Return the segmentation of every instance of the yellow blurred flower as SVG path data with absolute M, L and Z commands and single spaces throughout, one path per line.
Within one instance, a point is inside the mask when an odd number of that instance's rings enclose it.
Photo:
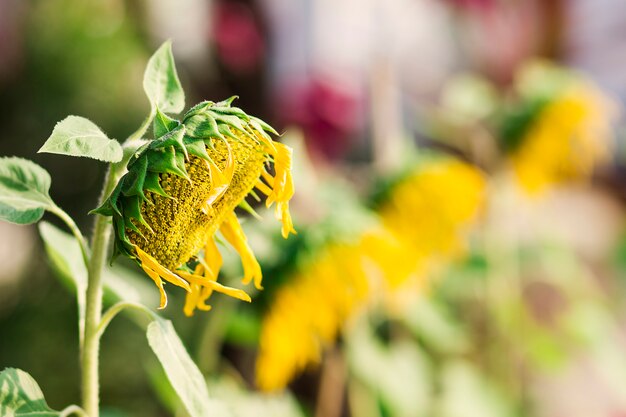
M 362 255 L 351 245 L 334 245 L 326 249 L 310 267 L 293 278 L 292 282 L 279 290 L 268 314 L 264 317 L 260 343 L 260 354 L 257 361 L 257 384 L 261 389 L 270 391 L 282 388 L 298 373 L 311 364 L 319 363 L 324 347 L 332 344 L 344 323 L 348 318 L 365 300 L 368 295 L 369 285 L 362 263 Z
M 393 300 L 385 299 L 394 292 L 418 292 L 423 284 L 426 267 L 431 260 L 450 257 L 463 247 L 463 236 L 476 216 L 483 199 L 485 180 L 479 171 L 467 164 L 452 159 L 439 159 L 425 163 L 392 190 L 390 199 L 380 208 L 381 223 L 364 231 L 353 244 L 333 245 L 327 248 L 277 293 L 274 301 L 262 324 L 259 355 L 257 359 L 257 385 L 264 390 L 282 389 L 296 375 L 309 365 L 319 363 L 325 348 L 331 346 L 350 318 L 373 303 L 384 302 L 387 307 L 392 306 Z
M 514 171 L 522 187 L 530 193 L 540 192 L 552 185 L 574 180 L 586 179 L 592 175 L 594 168 L 608 161 L 610 155 L 611 135 L 611 126 L 615 113 L 614 104 L 605 95 L 589 82 L 581 78 L 572 77 L 540 111 L 525 132 L 517 149 L 512 152 L 511 159 Z
M 479 170 L 468 164 L 451 158 L 442 158 L 423 163 L 415 172 L 395 187 L 388 201 L 381 207 L 380 214 L 384 227 L 396 236 L 403 244 L 410 248 L 416 263 L 424 264 L 427 260 L 439 257 L 448 257 L 458 253 L 463 249 L 464 233 L 475 218 L 483 202 L 486 184 L 484 175 Z

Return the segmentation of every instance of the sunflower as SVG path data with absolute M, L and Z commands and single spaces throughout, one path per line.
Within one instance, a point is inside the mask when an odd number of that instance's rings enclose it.
M 433 264 L 451 260 L 463 253 L 466 234 L 475 223 L 484 201 L 486 182 L 482 172 L 468 164 L 451 158 L 438 158 L 424 162 L 393 186 L 378 211 L 379 221 L 361 231 L 348 242 L 342 243 L 336 242 L 326 245 L 277 292 L 269 310 L 263 318 L 256 367 L 257 386 L 266 391 L 282 389 L 297 375 L 308 367 L 320 363 L 324 350 L 334 344 L 338 336 L 351 320 L 372 306 L 379 306 L 391 315 L 401 309 L 423 290 L 425 279 Z
M 394 187 L 387 201 L 380 206 L 379 213 L 384 227 L 413 252 L 413 258 L 417 264 L 423 265 L 429 260 L 440 257 L 446 258 L 453 257 L 463 252 L 464 235 L 475 220 L 484 202 L 486 185 L 485 175 L 481 171 L 469 164 L 453 158 L 438 157 L 422 163 Z
M 612 127 L 616 114 L 617 105 L 590 80 L 578 73 L 546 62 L 536 61 L 525 65 L 516 76 L 516 92 L 519 97 L 505 114 L 499 138 L 506 152 L 516 178 L 523 189 L 532 195 L 556 185 L 590 178 L 595 168 L 609 161 L 612 138 Z
M 215 239 L 217 230 L 239 254 L 242 260 L 244 285 L 253 281 L 256 288 L 261 289 L 262 273 L 234 211 L 239 206 L 252 211 L 245 199 L 248 195 L 259 198 L 254 189 L 265 195 L 267 208 L 275 203 L 275 216 L 282 224 L 283 238 L 295 232 L 289 210 L 289 202 L 294 192 L 291 170 L 291 148 L 272 140 L 268 133 L 277 134 L 269 125 L 231 105 L 234 97 L 218 103 L 207 101 L 192 107 L 179 122 L 158 111 L 153 126 L 155 139 L 140 147 L 128 162 L 127 171 L 108 198 L 93 212 L 112 217 L 115 232 L 114 257 L 121 254 L 135 260 L 161 291 L 160 309 L 167 305 L 167 296 L 164 287 L 165 282 L 181 287 L 187 291 L 184 313 L 189 316 L 197 309 L 210 310 L 207 300 L 214 290 L 248 302 L 250 298 L 244 291 L 222 285 L 217 280 L 222 261 Z M 274 169 L 272 174 L 268 167 L 272 161 Z
M 595 167 L 608 161 L 610 156 L 611 125 L 614 112 L 610 101 L 590 84 L 581 82 L 568 88 L 548 103 L 528 128 L 521 145 L 510 158 L 516 175 L 523 188 L 531 193 L 541 191 L 550 185 L 588 178 L 591 176 Z
M 290 283 L 280 288 L 268 313 L 263 320 L 259 345 L 260 353 L 256 362 L 257 383 L 260 388 L 266 391 L 282 389 L 298 374 L 312 364 L 319 364 L 324 349 L 333 344 L 345 323 L 365 302 L 371 294 L 369 279 L 363 266 L 364 258 L 357 245 L 335 243 L 326 248 L 303 270 L 293 277 Z

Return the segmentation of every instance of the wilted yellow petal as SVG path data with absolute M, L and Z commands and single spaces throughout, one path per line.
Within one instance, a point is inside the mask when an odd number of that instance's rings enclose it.
M 173 284 L 183 288 L 188 291 L 192 291 L 191 290 L 188 283 L 177 275 L 172 272 L 158 263 L 155 258 L 154 258 L 135 245 L 135 249 L 137 253 L 138 257 L 141 262 L 142 266 L 146 265 L 145 266 L 155 272 L 161 277 L 167 281 Z
M 247 242 L 247 239 L 234 213 L 230 213 L 226 217 L 220 228 L 220 230 L 225 239 L 232 245 L 239 254 L 241 258 L 244 271 L 243 283 L 246 284 L 253 280 L 256 288 L 261 289 L 262 274 L 260 266 Z

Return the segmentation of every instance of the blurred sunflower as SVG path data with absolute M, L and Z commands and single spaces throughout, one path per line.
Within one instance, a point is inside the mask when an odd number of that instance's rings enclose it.
M 515 174 L 521 186 L 530 193 L 540 192 L 552 185 L 574 180 L 586 179 L 592 175 L 594 168 L 608 161 L 612 136 L 611 126 L 615 116 L 615 106 L 611 100 L 589 81 L 583 77 L 570 71 L 545 63 L 533 63 L 521 71 L 517 81 L 517 88 L 522 100 L 517 109 L 507 116 L 504 121 L 503 140 L 510 153 L 510 160 Z
M 259 355 L 257 359 L 257 384 L 261 389 L 270 391 L 284 388 L 286 384 L 309 365 L 319 363 L 325 348 L 331 346 L 348 321 L 369 306 L 382 301 L 388 309 L 394 304 L 389 295 L 396 291 L 418 293 L 423 285 L 427 265 L 435 259 L 448 259 L 463 247 L 463 236 L 475 218 L 482 203 L 485 184 L 484 178 L 478 170 L 460 161 L 442 158 L 423 163 L 410 175 L 393 187 L 386 202 L 380 206 L 380 221 L 360 233 L 353 243 L 329 244 L 278 291 L 268 313 L 264 317 L 261 330 Z
M 398 240 L 410 248 L 416 263 L 421 263 L 439 256 L 447 257 L 460 253 L 463 248 L 463 235 L 478 213 L 484 199 L 486 183 L 483 173 L 467 163 L 451 158 L 438 158 L 424 162 L 403 180 L 395 186 L 388 199 L 378 210 L 385 228 L 395 235 Z
M 93 212 L 112 217 L 115 231 L 115 255 L 122 254 L 136 261 L 159 288 L 161 295 L 160 309 L 167 305 L 164 281 L 183 288 L 188 292 L 184 308 L 185 315 L 191 316 L 195 309 L 210 310 L 206 302 L 214 290 L 250 302 L 250 298 L 244 291 L 222 285 L 216 281 L 223 260 L 213 237 L 218 230 L 241 256 L 244 272 L 243 283 L 254 281 L 255 287 L 261 289 L 261 269 L 247 242 L 234 210 L 238 205 L 251 210 L 245 199 L 251 193 L 255 198 L 254 188 L 267 196 L 267 207 L 276 202 L 275 217 L 282 222 L 282 237 L 295 233 L 289 211 L 289 203 L 294 191 L 291 173 L 291 148 L 273 141 L 267 132 L 277 134 L 270 126 L 230 105 L 234 97 L 219 103 L 203 102 L 188 111 L 181 122 L 158 112 L 154 124 L 155 139 L 138 149 L 127 164 L 128 172 L 121 178 L 114 190 L 101 207 Z M 267 165 L 270 161 L 274 163 L 274 175 L 270 174 Z
M 434 274 L 437 268 L 463 256 L 466 252 L 467 234 L 474 225 L 484 203 L 486 187 L 485 176 L 480 170 L 460 160 L 443 157 L 424 161 L 396 184 L 378 209 L 382 227 L 364 234 L 361 244 L 363 249 L 373 261 L 384 278 L 385 290 L 382 297 L 386 310 L 390 313 L 401 311 L 421 293 L 426 277 Z
M 303 370 L 310 364 L 320 363 L 324 347 L 332 345 L 345 321 L 362 305 L 369 295 L 369 282 L 362 264 L 365 259 L 356 246 L 344 244 L 336 244 L 327 248 L 305 269 L 292 278 L 291 282 L 281 288 L 276 295 L 269 312 L 264 316 L 259 346 L 260 352 L 257 362 L 257 383 L 260 388 L 267 391 L 281 389 L 297 374 Z

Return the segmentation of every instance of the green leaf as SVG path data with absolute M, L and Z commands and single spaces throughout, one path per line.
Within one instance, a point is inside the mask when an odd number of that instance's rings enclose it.
M 27 417 L 45 417 L 60 416 L 59 412 L 53 410 L 47 405 L 42 392 L 35 380 L 27 373 L 18 369 L 8 368 L 0 373 L 0 416 Z
M 180 122 L 177 120 L 169 117 L 163 113 L 157 108 L 155 117 L 153 123 L 153 127 L 154 137 L 159 138 L 164 135 L 170 132 L 180 125 Z
M 190 180 L 185 168 L 185 162 L 183 154 L 175 152 L 175 150 L 171 147 L 169 148 L 158 150 L 162 152 L 154 152 L 148 153 L 148 169 L 153 172 L 162 173 L 170 173 L 191 181 Z
M 103 278 L 105 291 L 105 300 L 111 304 L 118 301 L 122 301 L 140 304 L 147 306 L 158 306 L 158 292 L 155 287 L 153 282 L 144 274 L 136 269 L 131 269 L 122 265 L 118 262 L 112 266 L 105 268 Z
M 210 114 L 198 114 L 191 117 L 184 122 L 189 135 L 195 138 L 208 139 L 216 137 L 223 139 L 223 135 L 219 132 L 219 127 L 215 119 Z
M 191 107 L 183 116 L 183 121 L 185 121 L 189 118 L 201 113 L 205 112 L 206 109 L 214 105 L 215 103 L 211 101 L 203 101 Z
M 463 331 L 462 326 L 458 323 L 448 314 L 443 305 L 435 300 L 424 297 L 407 309 L 403 315 L 403 321 L 412 332 L 430 348 L 435 349 L 437 352 L 447 354 L 462 354 L 466 352 L 470 345 L 469 339 Z
M 149 344 L 159 360 L 172 386 L 181 400 L 191 417 L 203 417 L 209 415 L 219 416 L 223 415 L 224 405 L 220 402 L 210 399 L 204 377 L 193 362 L 175 331 L 170 321 L 159 318 L 148 325 L 147 334 Z
M 439 404 L 440 410 L 435 414 L 444 417 L 514 417 L 515 413 L 513 403 L 501 389 L 487 380 L 481 371 L 469 362 L 460 359 L 456 359 L 444 363 L 440 372 L 441 396 Z
M 82 339 L 84 333 L 85 317 L 85 307 L 86 303 L 85 298 L 87 283 L 87 269 L 82 259 L 82 254 L 80 246 L 75 237 L 61 230 L 47 222 L 41 222 L 38 226 L 42 238 L 44 242 L 45 249 L 54 271 L 63 282 L 71 288 L 76 290 L 79 321 L 79 334 Z
M 150 150 L 162 149 L 172 147 L 178 152 L 182 153 L 188 159 L 187 151 L 185 145 L 184 145 L 185 127 L 184 125 L 180 125 L 172 130 L 172 131 L 164 135 L 159 138 L 152 141 L 149 146 Z
M 430 364 L 418 345 L 410 340 L 397 341 L 387 346 L 375 338 L 370 328 L 363 323 L 354 327 L 347 336 L 346 340 L 348 365 L 351 373 L 380 398 L 383 404 L 396 416 L 417 416 L 428 415 L 433 395 L 432 372 Z
M 14 157 L 0 158 L 0 219 L 17 224 L 30 224 L 39 220 L 43 215 L 45 210 L 55 206 L 49 195 L 50 181 L 50 175 L 38 165 L 28 160 Z
M 57 123 L 51 135 L 38 152 L 49 153 L 91 158 L 106 162 L 110 162 L 114 163 L 122 160 L 123 154 L 122 146 L 115 140 L 110 139 L 92 122 L 85 118 L 77 116 L 70 116 Z
M 146 156 L 142 156 L 137 162 L 129 166 L 128 172 L 125 176 L 121 190 L 123 195 L 128 196 L 139 196 L 143 201 L 147 200 L 144 194 L 143 189 L 147 171 L 147 166 L 148 160 Z
M 228 404 L 234 417 L 246 417 L 250 416 L 261 417 L 304 417 L 305 413 L 301 409 L 295 397 L 288 391 L 270 394 L 266 393 L 260 393 L 248 390 L 238 381 L 234 378 L 229 376 L 225 376 L 210 384 L 209 389 L 213 395 Z
M 155 52 L 149 60 L 144 74 L 143 87 L 154 109 L 158 109 L 163 112 L 172 113 L 178 113 L 183 110 L 185 100 L 183 90 L 177 74 L 172 53 L 171 41 L 167 41 Z
M 67 233 L 47 222 L 41 222 L 38 226 L 44 243 L 46 252 L 55 272 L 63 282 L 73 289 L 78 288 L 77 297 L 79 312 L 79 326 L 84 326 L 85 292 L 87 281 L 87 270 L 83 262 L 79 245 L 74 236 Z M 106 301 L 110 304 L 119 301 L 138 303 L 148 306 L 157 305 L 158 299 L 158 292 L 147 277 L 119 264 L 116 264 L 112 267 L 105 267 L 103 279 Z

